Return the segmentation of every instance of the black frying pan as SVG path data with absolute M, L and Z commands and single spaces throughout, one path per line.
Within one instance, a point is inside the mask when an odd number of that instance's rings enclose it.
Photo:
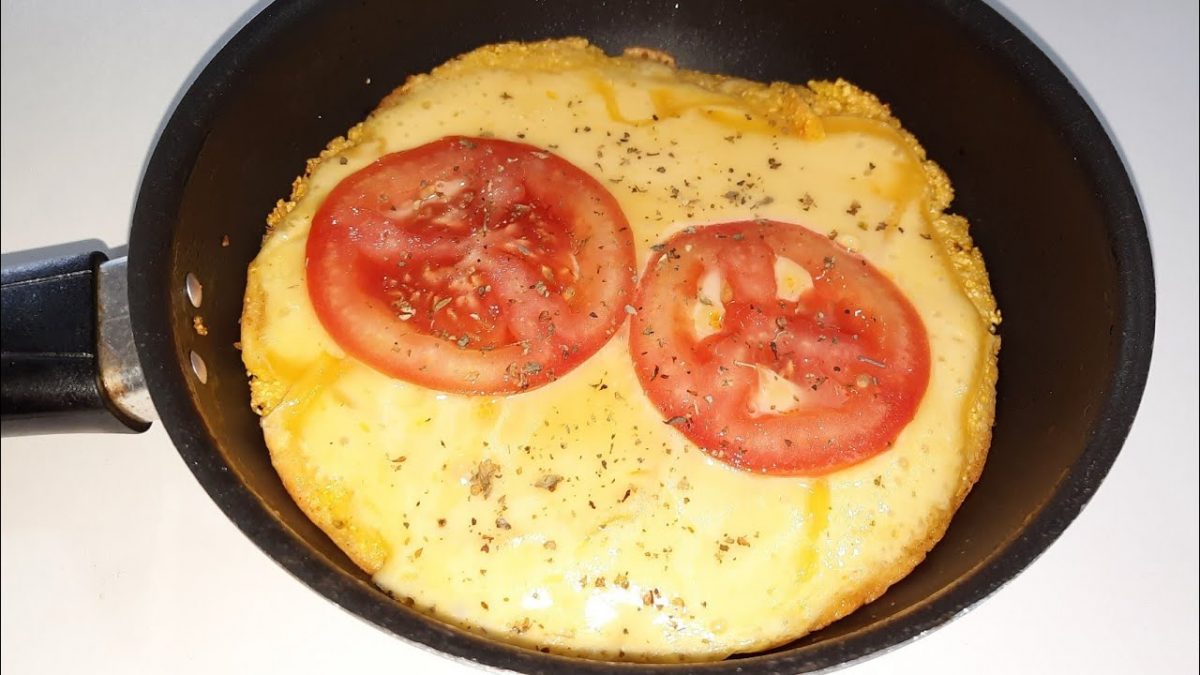
M 1061 533 L 1102 481 L 1128 431 L 1145 382 L 1153 335 L 1153 275 L 1142 215 L 1120 160 L 1094 115 L 1060 72 L 1018 31 L 985 5 L 946 1 L 785 3 L 766 0 L 713 3 L 619 0 L 585 4 L 544 2 L 342 3 L 305 0 L 272 6 L 245 27 L 199 76 L 166 125 L 148 166 L 134 212 L 127 280 L 120 262 L 100 268 L 94 255 L 3 271 L 3 408 L 5 433 L 74 428 L 142 429 L 147 422 L 133 352 L 122 339 L 127 326 L 158 414 L 196 477 L 230 518 L 266 552 L 320 593 L 396 634 L 482 663 L 539 673 L 673 669 L 589 662 L 544 655 L 486 640 L 414 613 L 380 592 L 292 503 L 269 464 L 236 349 L 245 267 L 258 249 L 265 214 L 313 152 L 361 118 L 396 84 L 476 45 L 505 40 L 582 34 L 613 52 L 634 43 L 670 51 L 684 66 L 769 81 L 843 76 L 880 95 L 946 169 L 958 188 L 954 209 L 970 218 L 1005 318 L 995 437 L 986 471 L 941 542 L 918 569 L 877 601 L 832 626 L 770 653 L 694 668 L 714 673 L 746 668 L 801 672 L 836 666 L 909 639 L 959 613 L 1020 571 Z M 186 278 L 198 280 L 208 335 L 196 334 Z

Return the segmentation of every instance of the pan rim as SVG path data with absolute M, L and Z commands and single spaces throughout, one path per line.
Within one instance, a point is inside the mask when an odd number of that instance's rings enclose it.
M 339 569 L 308 547 L 226 467 L 191 398 L 183 354 L 172 330 L 171 255 L 175 219 L 194 162 L 205 142 L 205 130 L 221 109 L 222 93 L 259 46 L 321 1 L 274 2 L 245 25 L 207 64 L 180 100 L 160 134 L 143 175 L 134 210 L 130 246 L 130 309 L 138 350 L 154 404 L 171 439 L 195 477 L 231 521 L 271 558 L 314 590 L 359 617 L 415 645 L 494 667 L 534 673 L 569 672 L 591 673 L 674 672 L 734 673 L 750 667 L 804 673 L 837 668 L 883 653 L 938 628 L 992 594 L 1045 552 L 1095 494 L 1126 440 L 1147 382 L 1154 339 L 1155 294 L 1153 266 L 1144 217 L 1126 166 L 1095 112 L 1052 60 L 1003 15 L 982 3 L 936 0 L 923 1 L 994 51 L 1041 101 L 1054 119 L 1072 121 L 1063 129 L 1083 169 L 1100 191 L 1118 281 L 1116 366 L 1083 452 L 1026 528 L 927 603 L 835 640 L 731 660 L 701 664 L 643 664 L 608 662 L 549 655 L 495 641 L 439 622 L 387 600 L 381 590 Z

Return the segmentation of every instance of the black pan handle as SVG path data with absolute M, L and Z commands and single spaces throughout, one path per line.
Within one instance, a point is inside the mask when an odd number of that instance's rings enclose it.
M 110 262 L 104 253 L 95 252 L 27 263 L 1 270 L 0 277 L 0 432 L 3 436 L 71 432 L 145 432 L 153 415 L 137 363 L 129 321 L 124 257 Z

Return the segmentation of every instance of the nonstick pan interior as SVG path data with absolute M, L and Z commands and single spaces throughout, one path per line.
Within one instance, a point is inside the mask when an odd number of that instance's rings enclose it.
M 322 594 L 398 634 L 448 652 L 505 667 L 541 672 L 623 667 L 556 658 L 497 644 L 424 618 L 381 593 L 293 504 L 270 465 L 235 345 L 247 264 L 258 250 L 267 213 L 311 155 L 364 116 L 395 86 L 459 53 L 490 42 L 582 35 L 613 53 L 633 44 L 669 51 L 686 67 L 770 81 L 843 77 L 881 96 L 949 174 L 958 192 L 952 209 L 969 217 L 1004 315 L 996 426 L 988 467 L 942 541 L 919 568 L 874 603 L 797 643 L 750 660 L 787 671 L 826 668 L 901 642 L 947 619 L 1012 577 L 1055 539 L 1095 490 L 1118 452 L 1141 394 L 1152 341 L 1153 286 L 1141 213 L 1120 161 L 1092 113 L 1053 65 L 1010 25 L 983 4 L 904 2 L 779 3 L 764 0 L 712 3 L 618 1 L 587 3 L 520 2 L 326 3 L 307 0 L 276 4 L 246 26 L 199 77 L 165 129 L 146 172 L 137 203 L 131 242 L 131 304 L 142 359 L 158 411 L 184 458 L 217 503 L 264 550 Z M 186 274 L 193 273 L 205 288 L 200 310 L 183 293 Z M 205 363 L 206 383 L 192 374 L 192 352 Z M 191 317 L 202 313 L 209 334 L 195 334 Z M 737 660 L 708 666 L 714 672 L 748 664 Z

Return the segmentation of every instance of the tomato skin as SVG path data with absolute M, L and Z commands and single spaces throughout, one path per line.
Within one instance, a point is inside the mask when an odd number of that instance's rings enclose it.
M 507 394 L 541 386 L 567 373 L 602 346 L 625 320 L 624 307 L 634 294 L 636 274 L 632 234 L 616 199 L 596 180 L 567 161 L 534 146 L 495 139 L 448 137 L 418 147 L 384 156 L 335 185 L 315 214 L 306 247 L 306 279 L 310 300 L 324 328 L 346 352 L 385 374 L 439 390 L 470 394 Z
M 666 421 L 712 456 L 741 469 L 778 475 L 822 475 L 865 460 L 886 450 L 914 416 L 929 380 L 929 344 L 923 322 L 902 292 L 864 258 L 797 224 L 759 220 L 688 228 L 661 245 L 646 265 L 630 330 L 630 346 L 640 384 Z M 710 335 L 698 335 L 693 315 L 700 301 L 698 289 L 706 273 L 721 275 L 723 316 L 720 329 Z M 811 276 L 811 286 L 792 301 L 778 295 L 775 266 L 777 256 L 797 263 Z M 789 398 L 785 406 L 761 411 L 755 407 L 766 382 L 783 382 Z

